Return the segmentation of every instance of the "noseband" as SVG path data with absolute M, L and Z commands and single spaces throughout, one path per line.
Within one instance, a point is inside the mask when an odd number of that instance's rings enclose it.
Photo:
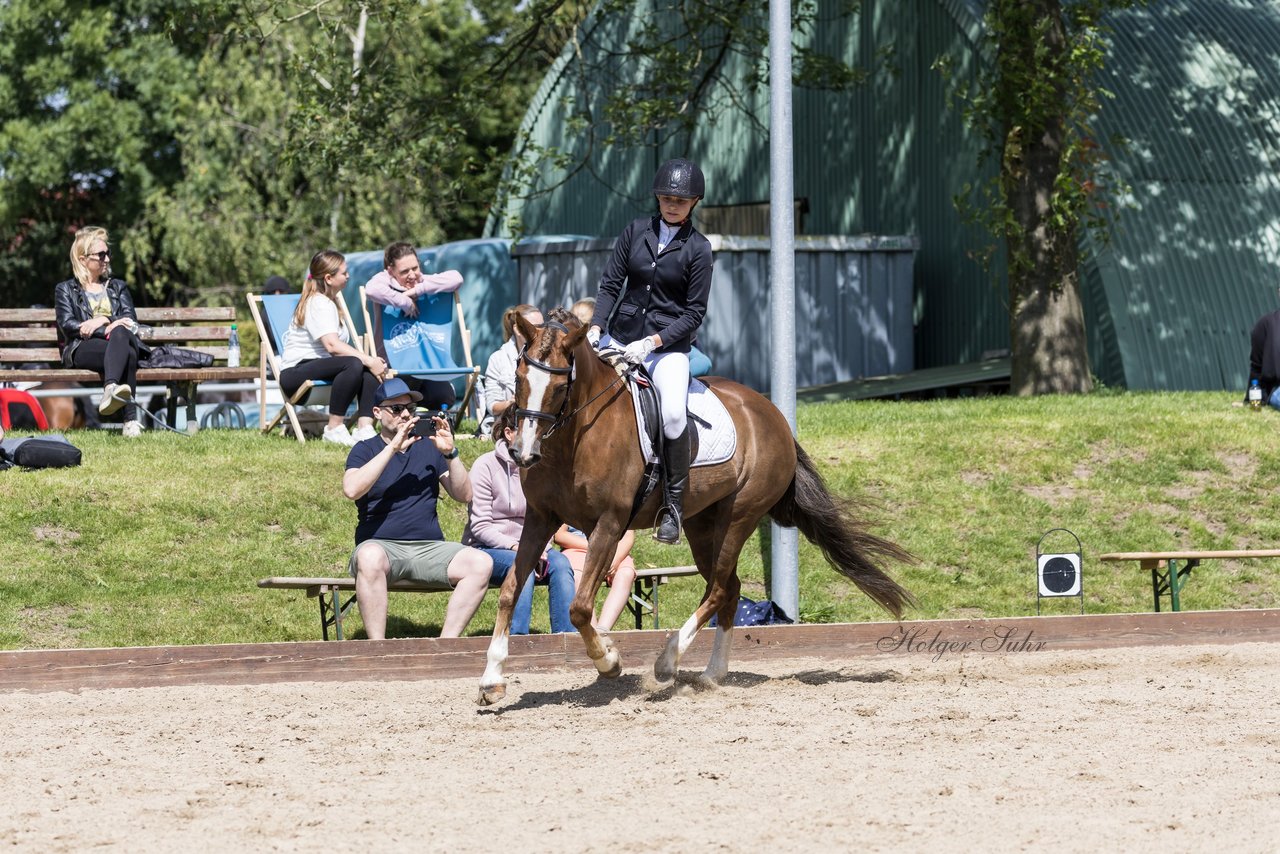
M 573 356 L 569 354 L 570 365 L 563 367 L 556 367 L 537 360 L 528 353 L 528 343 L 521 351 L 519 359 L 538 369 L 557 376 L 569 375 L 568 385 L 559 411 L 553 414 L 546 411 L 516 408 L 515 413 L 517 420 L 524 418 L 553 422 L 543 437 L 550 436 L 562 423 L 565 410 L 568 404 L 573 375 Z M 537 328 L 554 328 L 565 334 L 569 334 L 568 328 L 556 321 L 548 320 Z

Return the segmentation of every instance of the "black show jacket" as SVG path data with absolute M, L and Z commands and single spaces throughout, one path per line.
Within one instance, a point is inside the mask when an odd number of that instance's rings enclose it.
M 613 253 L 601 277 L 592 324 L 607 330 L 616 341 L 625 345 L 655 333 L 661 337 L 662 345 L 657 352 L 689 352 L 706 312 L 711 286 L 713 262 L 710 241 L 686 221 L 659 255 L 657 248 L 660 217 L 634 219 L 617 238 Z

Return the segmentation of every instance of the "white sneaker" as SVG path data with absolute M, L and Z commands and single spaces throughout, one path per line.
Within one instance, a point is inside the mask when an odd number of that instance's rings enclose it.
M 372 426 L 364 426 L 358 428 L 350 434 L 354 442 L 358 442 L 373 438 L 379 434 Z
M 103 415 L 112 415 L 132 399 L 132 391 L 129 385 L 110 383 L 105 386 L 103 394 L 98 405 L 99 412 Z
M 322 441 L 329 442 L 349 447 L 354 445 L 356 441 L 345 425 L 340 425 L 330 428 L 325 428 L 322 435 Z
M 143 430 L 141 422 L 134 420 L 124 422 L 122 434 L 124 438 L 139 438 Z

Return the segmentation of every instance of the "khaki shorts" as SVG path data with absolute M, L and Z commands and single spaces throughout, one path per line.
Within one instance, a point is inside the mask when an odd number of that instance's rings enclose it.
M 444 541 L 413 541 L 372 539 L 359 544 L 353 551 L 349 560 L 348 571 L 353 577 L 357 575 L 356 556 L 360 549 L 372 544 L 382 548 L 390 563 L 389 581 L 409 579 L 425 584 L 433 589 L 450 590 L 454 588 L 448 578 L 448 566 L 455 556 L 468 547 L 459 543 Z

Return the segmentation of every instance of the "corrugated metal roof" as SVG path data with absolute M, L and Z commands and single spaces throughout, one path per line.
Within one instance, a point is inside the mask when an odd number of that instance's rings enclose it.
M 1101 291 L 1102 301 L 1092 306 L 1091 324 L 1110 324 L 1119 361 L 1103 362 L 1096 371 L 1105 381 L 1137 389 L 1200 389 L 1243 388 L 1247 375 L 1248 333 L 1258 316 L 1276 307 L 1276 246 L 1280 233 L 1280 186 L 1275 175 L 1280 145 L 1280 11 L 1274 3 L 1249 0 L 1228 3 L 1166 0 L 1113 15 L 1113 48 L 1101 83 L 1117 95 L 1097 119 L 1098 134 L 1125 182 L 1131 185 L 1133 209 L 1124 211 L 1108 248 L 1086 237 L 1087 275 Z M 1107 139 L 1116 133 L 1129 139 L 1127 150 L 1110 144 Z
M 1280 165 L 1280 7 L 1264 0 L 1165 0 L 1113 15 L 1114 47 L 1102 83 L 1116 94 L 1095 122 L 1100 141 L 1133 191 L 1134 209 L 1125 211 L 1109 247 L 1084 236 L 1082 279 L 1093 369 L 1106 383 L 1134 388 L 1235 388 L 1245 381 L 1248 331 L 1256 317 L 1275 306 L 1274 262 L 1280 242 L 1280 200 L 1274 166 Z M 947 102 L 948 86 L 970 86 L 978 73 L 981 4 L 970 0 L 866 0 L 846 26 L 834 26 L 841 0 L 819 0 L 826 24 L 804 35 L 831 55 L 871 67 L 878 49 L 891 44 L 891 59 L 857 91 L 794 90 L 795 194 L 808 198 L 807 234 L 903 234 L 919 236 L 921 247 L 914 264 L 917 366 L 974 361 L 984 352 L 1008 346 L 1007 286 L 1002 264 L 986 272 L 972 259 L 989 238 L 961 222 L 951 202 L 966 184 L 983 180 L 974 163 L 980 145 Z M 702 124 L 691 141 L 675 140 L 653 153 L 606 147 L 569 124 L 572 110 L 601 108 L 603 79 L 581 80 L 573 53 L 568 49 L 541 88 L 524 126 L 537 145 L 563 146 L 585 166 L 569 177 L 554 171 L 543 176 L 545 186 L 565 183 L 543 199 L 511 200 L 507 211 L 521 218 L 526 233 L 573 232 L 612 238 L 632 217 L 651 210 L 647 189 L 654 166 L 667 155 L 687 153 L 700 160 L 708 177 L 708 204 L 746 204 L 768 198 L 767 92 L 756 93 L 744 101 L 753 119 L 732 113 Z M 633 21 L 656 13 L 652 0 L 641 0 L 638 14 L 629 20 L 591 21 L 577 49 L 594 56 L 626 41 Z M 944 53 L 952 59 L 950 83 L 930 66 Z M 745 76 L 745 58 L 730 60 L 730 76 Z M 1117 132 L 1133 141 L 1126 151 L 1107 142 Z M 505 234 L 496 218 L 491 233 Z

